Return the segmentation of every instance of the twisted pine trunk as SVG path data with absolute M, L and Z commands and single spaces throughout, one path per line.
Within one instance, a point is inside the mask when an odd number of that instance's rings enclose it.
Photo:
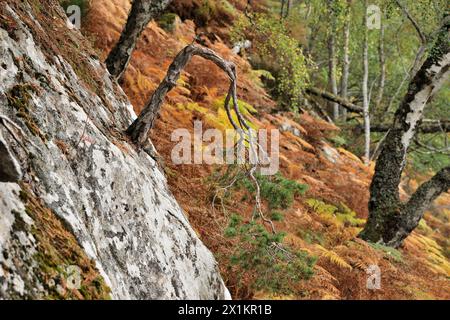
M 119 40 L 109 54 L 105 62 L 110 73 L 115 79 L 119 79 L 122 75 L 127 67 L 131 58 L 132 53 L 141 34 L 150 21 L 164 10 L 172 0 L 134 0 L 124 30 L 123 30 Z
M 126 131 L 139 146 L 145 146 L 148 136 L 149 131 L 153 126 L 167 93 L 175 87 L 180 76 L 185 67 L 192 57 L 196 55 L 213 62 L 227 74 L 231 82 L 228 94 L 225 100 L 225 108 L 229 120 L 235 129 L 242 128 L 248 130 L 249 127 L 239 111 L 237 100 L 237 82 L 236 69 L 233 63 L 223 59 L 210 49 L 191 44 L 187 46 L 177 54 L 169 68 L 166 76 L 151 97 L 146 106 L 139 116 Z M 232 118 L 229 106 L 231 99 L 233 110 L 236 114 L 238 123 Z
M 437 39 L 427 59 L 411 81 L 407 92 L 395 115 L 394 122 L 381 148 L 381 152 L 375 167 L 375 173 L 370 187 L 369 216 L 365 227 L 359 236 L 366 240 L 394 247 L 400 246 L 405 238 L 416 228 L 426 209 L 442 192 L 446 192 L 450 187 L 450 167 L 446 167 L 441 170 L 430 180 L 419 187 L 407 203 L 402 203 L 399 198 L 399 186 L 403 170 L 405 166 L 408 148 L 421 122 L 425 106 L 428 102 L 449 78 L 450 74 L 450 50 L 449 40 L 450 16 L 447 15 L 442 28 L 438 31 Z

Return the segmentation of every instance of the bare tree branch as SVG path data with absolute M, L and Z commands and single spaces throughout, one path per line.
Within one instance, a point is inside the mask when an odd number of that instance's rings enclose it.
M 418 127 L 418 131 L 422 133 L 427 133 L 427 134 L 431 133 L 446 132 L 450 132 L 450 120 L 437 120 L 433 122 L 422 121 L 422 124 Z M 392 127 L 392 125 L 390 124 L 372 124 L 371 127 L 371 131 L 374 132 L 385 132 L 389 131 Z
M 427 48 L 427 44 L 428 40 L 426 35 L 425 34 L 421 29 L 419 25 L 412 15 L 411 15 L 406 7 L 399 1 L 401 0 L 396 0 L 397 5 L 399 6 L 407 18 L 411 23 L 417 32 L 420 40 L 421 44 L 415 57 L 415 59 L 410 71 L 410 75 L 411 77 L 415 75 L 418 70 L 419 70 L 422 59 L 424 56 Z
M 416 30 L 418 34 L 421 41 L 422 46 L 423 45 L 427 43 L 427 38 L 425 34 L 424 34 L 416 20 L 412 16 L 409 12 L 407 8 L 402 4 L 400 0 L 395 0 L 399 8 L 400 8 Z
M 334 124 L 333 120 L 330 118 L 326 112 L 319 103 L 318 103 L 313 99 L 307 99 L 306 101 L 307 103 L 311 103 L 313 107 L 317 109 L 320 115 L 328 122 Z
M 358 113 L 362 114 L 363 110 L 363 108 L 349 101 L 331 93 L 321 89 L 314 87 L 310 87 L 305 89 L 305 92 L 337 103 L 348 110 L 352 112 Z
M 401 217 L 401 228 L 397 232 L 394 237 L 388 244 L 396 245 L 409 235 L 418 225 L 425 211 L 438 196 L 444 192 L 449 191 L 450 187 L 450 166 L 449 166 L 442 169 L 428 181 L 422 184 L 411 197 L 409 201 L 406 203 L 404 211 Z
M 138 117 L 126 131 L 139 146 L 144 146 L 147 140 L 149 132 L 152 128 L 167 93 L 175 87 L 182 71 L 193 56 L 200 56 L 213 62 L 227 74 L 230 80 L 230 85 L 228 93 L 225 99 L 225 108 L 229 119 L 231 123 L 236 130 L 241 129 L 249 130 L 249 126 L 244 119 L 238 109 L 237 88 L 237 78 L 235 65 L 231 62 L 225 60 L 219 56 L 212 50 L 191 43 L 178 53 L 169 68 L 166 76 L 151 97 L 145 108 Z M 229 105 L 231 99 L 233 108 L 236 114 L 238 123 L 231 117 L 231 111 Z

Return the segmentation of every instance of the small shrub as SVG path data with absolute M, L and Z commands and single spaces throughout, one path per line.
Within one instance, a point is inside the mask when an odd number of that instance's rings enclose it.
M 290 35 L 288 29 L 278 19 L 267 14 L 254 14 L 254 25 L 245 17 L 237 21 L 234 26 L 231 36 L 233 42 L 240 42 L 248 39 L 252 40 L 254 56 L 252 56 L 253 63 L 258 65 L 256 69 L 262 69 L 269 70 L 276 80 L 275 89 L 274 94 L 279 98 L 280 102 L 288 106 L 294 111 L 301 102 L 302 90 L 309 84 L 310 80 L 307 66 L 312 64 L 303 53 L 297 40 Z
M 356 217 L 356 213 L 343 203 L 341 202 L 338 207 L 338 212 L 336 215 L 337 219 L 345 225 L 348 225 L 354 227 L 362 227 L 365 225 L 366 221 L 365 219 L 361 219 Z
M 320 200 L 311 198 L 306 200 L 306 204 L 314 211 L 320 214 L 333 215 L 338 209 L 336 206 L 330 205 Z
M 174 13 L 166 13 L 157 18 L 157 22 L 160 27 L 161 28 L 166 31 L 169 32 L 173 32 L 175 29 L 176 24 L 175 24 L 177 17 L 178 16 Z
M 224 106 L 225 96 L 215 99 L 212 103 L 212 108 L 215 112 L 210 112 L 206 114 L 205 118 L 205 122 L 209 125 L 220 130 L 233 129 L 232 123 L 231 123 L 225 108 Z M 251 121 L 250 116 L 257 113 L 257 110 L 251 105 L 241 100 L 238 100 L 238 107 L 241 114 L 246 120 L 247 124 L 254 130 L 258 129 L 257 125 L 256 125 Z M 238 119 L 236 114 L 230 104 L 231 110 L 231 116 L 234 122 L 238 124 Z
M 343 137 L 339 135 L 336 135 L 329 138 L 329 139 L 333 144 L 336 148 L 342 147 L 347 145 L 347 140 Z
M 273 211 L 271 214 L 271 219 L 274 221 L 282 221 L 284 219 L 284 215 L 280 212 L 276 211 Z
M 298 183 L 297 181 L 288 179 L 279 173 L 273 176 L 256 175 L 256 178 L 260 186 L 260 190 L 261 198 L 267 201 L 270 209 L 286 209 L 290 207 L 294 200 L 295 196 L 304 195 L 308 188 L 307 185 Z M 242 182 L 243 186 L 250 192 L 252 193 L 256 192 L 255 186 L 253 181 L 246 177 Z
M 218 21 L 231 22 L 233 17 L 236 13 L 236 10 L 232 4 L 226 0 L 200 0 L 197 7 L 194 12 L 194 20 L 197 26 L 206 26 L 212 21 Z
M 337 225 L 340 225 L 356 227 L 361 227 L 365 224 L 365 220 L 356 217 L 356 213 L 346 206 L 345 204 L 341 203 L 337 206 L 332 205 L 324 202 L 320 200 L 311 198 L 306 200 L 306 204 L 314 211 L 325 218 L 332 219 L 336 222 Z
M 346 260 L 337 253 L 331 250 L 327 249 L 322 246 L 317 244 L 315 247 L 320 253 L 319 257 L 323 258 L 327 260 L 331 263 L 341 268 L 343 268 L 351 271 L 353 268 Z
M 254 221 L 243 223 L 241 217 L 237 215 L 232 215 L 228 227 L 225 231 L 226 237 L 237 237 L 239 241 L 234 249 L 233 253 L 229 258 L 230 267 L 235 269 L 238 279 L 247 278 L 251 278 L 251 287 L 255 290 L 263 290 L 280 294 L 290 294 L 295 292 L 295 284 L 302 279 L 309 279 L 313 274 L 313 267 L 317 258 L 308 255 L 306 252 L 291 250 L 281 245 L 285 234 L 281 233 L 272 234 L 267 231 L 264 226 Z
M 325 244 L 325 240 L 323 234 L 319 233 L 316 233 L 309 230 L 299 230 L 297 234 L 298 236 L 304 240 L 309 244 L 318 244 L 323 245 Z
M 81 11 L 82 16 L 84 16 L 86 15 L 89 8 L 89 1 L 87 0 L 60 0 L 60 2 L 61 6 L 65 9 L 63 10 L 66 11 L 68 7 L 74 5 L 79 7 Z
M 396 262 L 403 262 L 403 260 L 402 253 L 398 250 L 394 248 L 386 246 L 381 244 L 375 243 L 370 243 L 369 241 L 369 245 L 373 247 L 374 249 L 382 251 L 386 256 L 391 258 Z
M 258 112 L 257 111 L 253 106 L 246 102 L 238 99 L 237 103 L 238 105 L 239 112 L 244 116 L 248 116 L 252 114 L 256 114 Z M 214 109 L 217 110 L 225 107 L 224 106 L 226 96 L 222 96 L 214 101 L 213 104 Z

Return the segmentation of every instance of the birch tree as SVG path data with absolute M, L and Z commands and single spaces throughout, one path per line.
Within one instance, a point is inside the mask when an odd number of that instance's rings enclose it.
M 334 8 L 335 4 L 335 0 L 328 0 L 327 4 L 329 16 L 331 20 L 328 37 L 328 78 L 331 91 L 332 94 L 337 95 L 338 93 L 337 83 L 336 76 L 336 39 L 337 15 Z M 333 121 L 337 120 L 339 116 L 339 105 L 333 101 L 332 105 L 333 115 Z
M 343 32 L 343 43 L 342 70 L 342 74 L 340 86 L 340 90 L 342 99 L 347 100 L 348 94 L 348 84 L 350 65 L 349 47 L 350 41 L 350 29 L 351 7 L 351 0 L 348 0 L 346 5 L 345 12 Z M 342 118 L 345 120 L 347 117 L 347 109 L 342 107 Z
M 375 106 L 375 110 L 379 110 L 382 103 L 384 92 L 386 77 L 386 65 L 385 48 L 384 44 L 385 38 L 384 40 L 385 34 L 385 24 L 384 19 L 381 19 L 380 31 L 378 47 L 378 53 L 380 69 L 380 73 L 378 87 L 378 93 L 376 99 Z
M 368 164 L 370 160 L 370 119 L 369 108 L 368 85 L 369 70 L 368 53 L 368 35 L 367 16 L 368 0 L 364 0 L 363 21 L 363 52 L 362 56 L 363 66 L 362 92 L 363 100 L 363 109 L 364 127 L 365 145 L 364 150 L 365 163 Z

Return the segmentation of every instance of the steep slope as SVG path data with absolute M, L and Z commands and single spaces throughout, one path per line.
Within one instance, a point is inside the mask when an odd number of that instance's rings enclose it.
M 135 117 L 131 104 L 118 85 L 110 81 L 108 74 L 85 38 L 78 32 L 67 28 L 65 15 L 57 0 L 33 1 L 7 0 L 0 3 L 0 116 L 0 146 L 2 150 L 2 170 L 0 188 L 0 298 L 106 298 L 141 299 L 220 299 L 228 297 L 213 256 L 197 237 L 180 207 L 168 189 L 165 177 L 154 160 L 146 152 L 136 150 L 122 133 Z

